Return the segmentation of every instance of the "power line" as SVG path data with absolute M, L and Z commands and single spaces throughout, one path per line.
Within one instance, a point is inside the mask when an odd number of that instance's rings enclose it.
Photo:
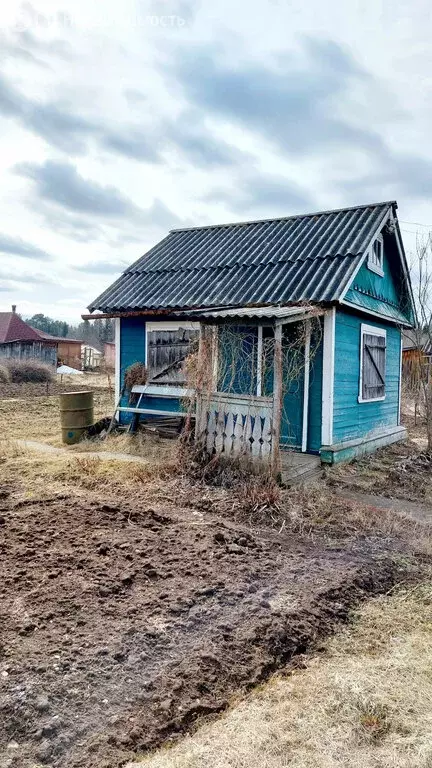
M 427 228 L 432 229 L 432 225 L 420 223 L 419 222 L 415 222 L 400 220 L 399 218 L 400 223 L 408 224 L 409 225 L 426 227 Z

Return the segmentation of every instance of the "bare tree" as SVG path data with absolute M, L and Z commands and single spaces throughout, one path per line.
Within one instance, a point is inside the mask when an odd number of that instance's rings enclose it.
M 417 321 L 414 328 L 410 330 L 407 334 L 415 350 L 414 367 L 412 379 L 414 386 L 416 401 L 416 407 L 421 403 L 424 407 L 427 429 L 428 449 L 432 451 L 432 379 L 431 372 L 432 364 L 431 360 L 432 348 L 432 238 L 430 234 L 425 238 L 417 237 L 416 250 L 411 266 L 411 274 L 417 313 Z

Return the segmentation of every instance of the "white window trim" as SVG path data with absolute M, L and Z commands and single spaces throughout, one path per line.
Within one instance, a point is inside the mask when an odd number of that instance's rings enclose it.
M 384 271 L 383 267 L 378 265 L 373 262 L 373 255 L 374 243 L 378 240 L 381 244 L 381 255 L 382 265 L 383 265 L 384 255 L 384 248 L 383 237 L 380 233 L 374 240 L 369 250 L 367 262 L 367 266 L 370 271 L 372 271 L 382 277 L 384 276 Z
M 384 395 L 380 397 L 364 399 L 362 395 L 363 389 L 363 351 L 364 345 L 363 341 L 365 335 L 372 335 L 384 337 L 386 340 L 386 352 L 385 363 L 387 366 L 387 330 L 374 326 L 361 323 L 360 344 L 360 364 L 359 387 L 358 403 L 370 403 L 384 401 L 386 398 L 386 390 Z M 385 391 L 386 389 L 386 368 L 384 373 L 385 385 Z
M 115 408 L 119 403 L 121 387 L 121 349 L 120 345 L 121 341 L 121 318 L 118 316 L 115 320 Z M 118 420 L 119 416 L 118 410 L 116 413 L 116 417 Z
M 324 314 L 323 347 L 322 399 L 322 413 L 321 442 L 322 446 L 333 444 L 334 395 L 335 361 L 336 310 L 334 307 Z
M 157 322 L 151 321 L 153 322 L 146 322 L 145 333 L 145 365 L 148 365 L 148 333 L 152 331 L 164 331 L 177 330 L 180 328 L 185 328 L 191 330 L 195 329 L 200 330 L 200 323 L 193 321 L 165 321 Z

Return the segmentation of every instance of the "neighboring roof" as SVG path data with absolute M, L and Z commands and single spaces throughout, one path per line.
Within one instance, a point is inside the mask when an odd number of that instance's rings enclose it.
M 38 334 L 40 338 L 45 339 L 49 341 L 53 341 L 65 343 L 80 344 L 84 343 L 80 340 L 72 339 L 65 337 L 54 336 L 48 333 L 44 332 L 37 328 L 30 326 Z
M 377 230 L 391 209 L 396 210 L 396 201 L 380 203 L 282 218 L 178 230 L 173 231 L 129 268 L 89 306 L 90 311 L 116 312 L 155 309 L 297 303 L 303 301 L 328 302 L 337 300 L 342 294 Z
M 10 343 L 18 341 L 41 341 L 41 337 L 38 331 L 29 325 L 17 314 L 13 312 L 0 312 L 0 343 Z
M 403 350 L 406 351 L 417 349 L 419 343 L 422 350 L 425 355 L 432 355 L 432 334 L 425 332 L 421 332 L 420 340 L 416 334 L 416 332 L 413 328 L 412 330 L 402 332 Z

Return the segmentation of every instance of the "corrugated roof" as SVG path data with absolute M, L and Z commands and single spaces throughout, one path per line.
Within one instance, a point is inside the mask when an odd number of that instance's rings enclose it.
M 242 307 L 227 309 L 201 310 L 195 310 L 183 313 L 192 319 L 192 317 L 221 319 L 226 318 L 281 318 L 279 319 L 300 315 L 306 315 L 316 311 L 313 306 L 300 305 L 302 306 L 280 307 Z M 175 316 L 181 316 L 181 312 Z
M 391 207 L 396 208 L 395 201 L 291 217 L 178 230 L 174 230 L 129 268 L 89 306 L 90 311 L 117 312 L 150 309 L 234 306 L 257 304 L 283 304 L 303 302 L 332 301 L 338 299 L 366 250 L 373 236 Z

